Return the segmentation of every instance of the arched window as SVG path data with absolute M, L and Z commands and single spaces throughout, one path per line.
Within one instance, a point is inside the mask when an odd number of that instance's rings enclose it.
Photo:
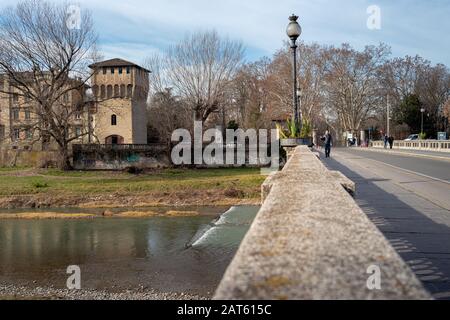
M 98 97 L 99 93 L 99 89 L 98 85 L 94 85 L 93 88 L 93 95 L 96 97 Z
M 103 100 L 104 99 L 106 95 L 105 86 L 103 85 L 101 85 L 100 90 L 100 96 Z
M 133 86 L 130 84 L 128 85 L 127 86 L 127 97 L 130 98 L 132 97 Z
M 112 126 L 116 126 L 117 124 L 117 117 L 116 115 L 112 115 L 111 118 L 111 124 Z
M 112 85 L 108 85 L 107 88 L 107 98 L 112 98 L 112 93 L 113 95 L 112 89 Z
M 125 87 L 125 86 L 123 83 L 120 87 L 120 97 L 123 98 L 126 96 Z
M 119 89 L 119 85 L 114 85 L 114 97 L 119 97 L 120 95 Z

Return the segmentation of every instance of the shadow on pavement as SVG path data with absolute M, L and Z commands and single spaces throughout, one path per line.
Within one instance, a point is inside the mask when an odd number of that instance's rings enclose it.
M 356 183 L 356 191 L 355 200 L 358 204 L 389 241 L 394 248 L 415 273 L 429 292 L 437 299 L 443 299 L 450 300 L 450 229 L 447 225 L 435 222 L 421 212 L 402 201 L 393 194 L 387 192 L 375 184 L 375 182 L 390 181 L 386 179 L 366 179 L 348 167 L 337 161 L 333 157 L 326 159 L 320 150 L 322 162 L 331 170 L 338 170 Z M 436 210 L 431 206 L 428 210 Z

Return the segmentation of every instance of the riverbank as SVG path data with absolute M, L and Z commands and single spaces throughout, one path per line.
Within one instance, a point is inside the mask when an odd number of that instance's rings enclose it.
M 30 212 L 29 209 L 21 209 L 20 212 L 11 212 L 12 209 L 5 213 L 0 213 L 0 220 L 5 219 L 19 219 L 24 220 L 47 219 L 51 219 L 55 220 L 62 219 L 71 219 L 120 218 L 137 218 L 135 219 L 154 217 L 195 217 L 201 215 L 208 215 L 213 216 L 222 213 L 226 207 L 218 206 L 198 207 L 197 208 L 189 207 L 179 208 L 179 210 L 173 210 L 162 207 L 153 207 L 151 211 L 149 208 L 138 208 L 132 211 L 121 208 L 117 208 L 113 210 L 97 208 L 84 209 L 90 213 L 80 213 L 75 210 L 82 211 L 83 208 L 72 208 L 68 209 L 60 208 L 53 208 L 54 211 L 46 211 L 38 210 Z
M 211 298 L 209 297 L 187 293 L 169 292 L 159 292 L 155 290 L 142 287 L 137 290 L 129 290 L 118 292 L 113 292 L 98 290 L 78 290 L 58 289 L 50 287 L 44 287 L 28 288 L 23 286 L 5 285 L 0 285 L 0 300 L 206 300 Z
M 260 204 L 260 187 L 265 178 L 260 174 L 260 170 L 255 168 L 194 169 L 164 169 L 135 174 L 123 172 L 107 172 L 103 171 L 89 172 L 77 171 L 65 172 L 53 169 L 11 168 L 0 168 L 0 208 L 6 209 L 63 207 L 100 208 L 148 207 L 167 206 L 178 207 L 187 206 L 222 206 L 251 204 Z

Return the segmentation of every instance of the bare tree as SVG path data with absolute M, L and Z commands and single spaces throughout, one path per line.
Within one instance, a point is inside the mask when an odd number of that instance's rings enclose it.
M 212 113 L 220 110 L 220 106 L 223 101 L 226 90 L 239 67 L 243 59 L 244 51 L 242 44 L 240 42 L 222 38 L 214 31 L 210 32 L 196 33 L 187 37 L 179 43 L 173 46 L 168 50 L 166 58 L 167 66 L 166 68 L 167 76 L 176 94 L 181 96 L 189 105 L 192 111 L 194 119 L 200 121 L 205 122 Z
M 380 93 L 380 89 L 378 77 L 379 68 L 385 63 L 389 50 L 386 46 L 382 45 L 377 47 L 371 46 L 366 47 L 363 52 L 357 52 L 348 45 L 344 44 L 341 48 L 331 48 L 329 54 L 330 61 L 326 76 L 327 104 L 327 112 L 335 115 L 341 129 L 355 133 L 359 131 L 366 120 L 377 113 L 382 106 L 384 97 Z
M 229 120 L 233 120 L 243 128 L 253 128 L 257 129 L 264 128 L 270 128 L 270 124 L 273 116 L 270 100 L 269 91 L 269 79 L 270 73 L 269 68 L 271 63 L 270 59 L 264 57 L 256 62 L 245 64 L 240 69 L 233 80 L 230 89 L 230 93 L 228 96 L 230 100 L 228 104 L 230 110 L 228 112 L 229 116 Z
M 162 143 L 170 144 L 172 132 L 177 129 L 182 128 L 188 128 L 192 125 L 189 116 L 189 109 L 186 103 L 179 98 L 181 97 L 174 96 L 170 88 L 167 88 L 162 91 L 156 92 L 153 93 L 149 102 L 148 111 L 148 118 L 149 120 L 148 124 L 150 128 L 158 133 L 159 139 Z
M 83 10 L 72 12 L 67 4 L 55 4 L 43 1 L 29 0 L 18 3 L 15 7 L 7 8 L 2 11 L 0 21 L 0 73 L 4 74 L 9 81 L 9 86 L 3 89 L 6 94 L 18 94 L 23 100 L 34 105 L 33 111 L 34 117 L 33 129 L 42 138 L 51 137 L 56 144 L 60 155 L 60 168 L 69 170 L 70 166 L 69 144 L 90 132 L 83 126 L 81 131 L 74 129 L 72 124 L 75 118 L 83 117 L 87 110 L 84 94 L 90 75 L 87 66 L 93 62 L 96 37 L 90 12 Z

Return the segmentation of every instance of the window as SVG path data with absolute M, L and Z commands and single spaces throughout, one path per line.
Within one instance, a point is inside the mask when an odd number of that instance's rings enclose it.
M 112 88 L 113 90 L 112 85 L 108 85 L 107 88 L 107 98 L 112 98 L 112 94 L 113 94 L 112 90 Z
M 122 74 L 123 73 L 123 69 L 124 68 L 120 67 L 119 67 L 118 71 L 119 69 L 119 74 Z
M 13 120 L 18 120 L 19 118 L 19 109 L 13 109 L 12 112 L 12 116 Z
M 77 120 L 81 120 L 81 112 L 76 112 L 75 115 L 75 119 Z
M 111 70 L 111 74 L 114 74 L 115 72 L 115 71 L 114 67 L 111 67 L 110 70 Z
M 20 138 L 20 129 L 16 128 L 13 130 L 13 139 L 15 140 L 19 140 Z
M 30 120 L 31 118 L 31 113 L 29 109 L 26 109 L 25 112 L 25 120 Z
M 82 133 L 82 128 L 80 127 L 75 127 L 75 133 L 76 137 L 80 137 Z
M 128 86 L 127 84 L 127 97 L 130 98 L 132 97 L 132 91 L 133 87 L 130 83 Z
M 105 67 L 104 66 L 102 72 L 103 70 L 103 75 L 106 75 L 107 73 L 107 68 Z
M 33 133 L 31 129 L 29 127 L 28 130 L 27 128 L 25 132 L 26 134 L 26 139 L 32 139 L 33 135 Z
M 129 66 L 127 67 L 126 68 L 126 73 L 129 74 L 130 74 L 131 70 L 131 67 Z
M 111 118 L 111 124 L 112 126 L 116 126 L 117 124 L 117 117 L 116 115 L 112 115 Z
M 105 87 L 104 85 L 101 85 L 100 90 L 100 96 L 103 100 L 106 96 L 106 92 Z
M 98 85 L 94 85 L 92 89 L 93 91 L 93 95 L 96 97 L 100 96 L 99 95 L 99 89 Z
M 69 94 L 67 93 L 63 95 L 63 101 L 64 103 L 68 103 L 69 101 Z
M 15 93 L 14 95 L 13 93 L 13 102 L 17 103 L 19 100 L 19 95 Z

